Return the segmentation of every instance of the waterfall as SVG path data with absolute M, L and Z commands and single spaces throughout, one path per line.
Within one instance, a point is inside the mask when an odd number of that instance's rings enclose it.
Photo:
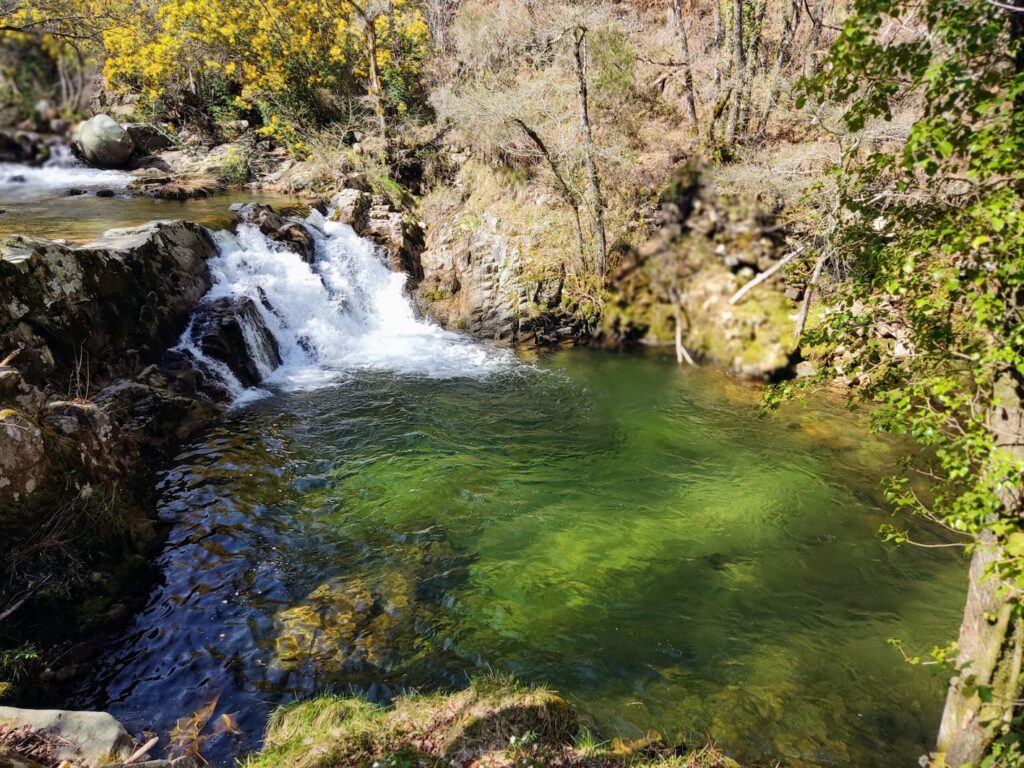
M 54 145 L 51 149 L 51 157 L 41 168 L 13 163 L 0 163 L 0 200 L 15 202 L 25 201 L 62 193 L 72 189 L 88 191 L 100 189 L 124 190 L 134 178 L 129 174 L 117 171 L 99 170 L 81 165 L 65 145 Z
M 372 242 L 357 235 L 351 227 L 313 212 L 305 222 L 315 241 L 315 254 L 311 264 L 281 243 L 273 241 L 251 223 L 240 223 L 236 232 L 217 232 L 219 256 L 210 263 L 214 284 L 203 305 L 217 302 L 256 308 L 262 328 L 255 328 L 246 311 L 238 314 L 249 359 L 260 369 L 260 389 L 245 388 L 220 360 L 210 359 L 196 339 L 196 319 L 184 334 L 179 348 L 210 364 L 231 389 L 237 401 L 259 396 L 267 386 L 289 389 L 311 388 L 324 385 L 356 370 L 377 370 L 435 378 L 480 377 L 508 365 L 511 356 L 418 318 L 405 289 L 406 275 L 391 271 Z M 269 332 L 279 354 L 269 356 L 263 338 Z

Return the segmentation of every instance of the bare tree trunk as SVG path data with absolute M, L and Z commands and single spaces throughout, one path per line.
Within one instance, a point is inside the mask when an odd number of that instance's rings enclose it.
M 682 0 L 673 0 L 673 13 L 676 30 L 679 40 L 682 68 L 684 95 L 684 101 L 687 117 L 692 130 L 696 133 L 699 128 L 696 109 L 693 77 L 687 31 L 682 6 Z
M 792 0 L 786 11 L 786 15 L 784 19 L 783 34 L 769 80 L 769 88 L 759 121 L 758 134 L 762 135 L 766 132 L 771 113 L 780 95 L 782 70 L 790 60 L 790 50 L 801 19 L 801 0 Z
M 1005 583 L 992 570 L 1005 555 L 994 534 L 988 531 L 979 538 L 970 567 L 968 592 L 958 643 L 957 674 L 951 681 L 940 727 L 935 765 L 956 767 L 980 765 L 1000 731 L 1009 726 L 1021 706 L 1024 693 L 1021 672 L 1024 661 L 1024 622 L 1012 602 Z M 989 429 L 995 439 L 996 457 L 1008 455 L 1018 461 L 1024 460 L 1024 382 L 1007 372 L 997 381 L 995 395 L 998 405 L 989 419 Z M 999 493 L 1003 516 L 1009 518 L 1024 516 L 1024 489 L 1006 486 Z
M 810 78 L 814 73 L 817 63 L 817 55 L 822 33 L 825 10 L 825 0 L 818 0 L 812 18 L 812 28 L 804 63 L 804 77 Z
M 732 50 L 733 54 L 732 93 L 732 99 L 725 135 L 725 142 L 730 145 L 734 143 L 739 125 L 741 103 L 743 91 L 742 84 L 745 68 L 745 59 L 743 25 L 743 0 L 732 0 Z
M 741 84 L 738 126 L 738 133 L 746 132 L 748 126 L 752 84 L 759 46 L 760 46 L 764 19 L 767 9 L 766 0 L 757 0 L 754 10 L 750 34 L 746 43 L 745 67 Z
M 713 37 L 714 59 L 714 67 L 713 82 L 716 90 L 721 87 L 722 76 L 722 72 L 720 64 L 721 55 L 724 45 L 724 27 L 722 19 L 722 0 L 713 0 Z
M 360 5 L 352 0 L 347 0 L 363 22 L 370 81 L 368 90 L 371 98 L 381 134 L 387 143 L 388 139 L 387 106 L 379 69 L 378 42 L 375 24 L 376 16 L 368 11 L 366 7 Z
M 584 138 L 586 162 L 591 189 L 597 247 L 596 269 L 599 275 L 604 276 L 606 271 L 607 247 L 604 214 L 605 209 L 596 162 L 595 149 L 589 112 L 588 88 L 586 74 L 584 45 L 586 40 L 587 31 L 585 27 L 579 26 L 574 29 L 574 58 L 578 84 L 581 130 Z
M 579 194 L 568 182 L 562 173 L 546 145 L 538 133 L 519 118 L 513 118 L 513 122 L 518 126 L 535 145 L 547 162 L 552 173 L 558 183 L 562 197 L 572 210 L 574 214 L 574 222 L 577 236 L 579 255 L 582 265 L 586 265 L 585 248 L 585 242 L 580 211 L 581 203 Z
M 370 91 L 381 134 L 386 138 L 388 130 L 385 98 L 379 70 L 376 29 L 372 19 L 366 21 L 366 38 L 370 68 Z

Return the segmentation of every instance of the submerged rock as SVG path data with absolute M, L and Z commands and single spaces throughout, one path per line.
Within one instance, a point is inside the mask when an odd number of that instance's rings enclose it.
M 98 766 L 125 760 L 130 756 L 134 742 L 122 725 L 108 713 L 52 710 L 33 710 L 8 707 L 0 707 L 0 723 L 10 727 L 24 727 L 49 741 L 56 761 L 67 761 L 88 766 Z
M 120 168 L 127 164 L 136 148 L 128 131 L 107 115 L 99 114 L 79 125 L 75 132 L 75 139 L 83 158 L 90 164 L 99 168 Z
M 202 304 L 197 310 L 193 322 L 191 338 L 193 342 L 207 357 L 224 363 L 244 387 L 257 387 L 268 373 L 280 366 L 282 361 L 277 341 L 266 326 L 255 302 L 249 297 L 222 297 Z
M 323 584 L 315 590 L 300 604 L 282 611 L 275 616 L 280 628 L 276 643 L 277 657 L 282 665 L 289 668 L 311 664 L 317 671 L 331 673 L 355 673 L 372 669 L 386 671 L 399 662 L 402 651 L 401 627 L 411 620 L 414 607 L 414 584 L 399 572 L 388 572 L 375 579 L 338 580 Z

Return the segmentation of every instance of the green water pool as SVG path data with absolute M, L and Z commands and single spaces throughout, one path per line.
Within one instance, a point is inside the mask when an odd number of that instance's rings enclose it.
M 479 379 L 436 379 L 358 370 L 319 390 L 276 394 L 248 406 L 183 452 L 161 481 L 161 514 L 172 527 L 159 586 L 129 632 L 114 645 L 82 703 L 107 707 L 131 727 L 168 731 L 176 718 L 215 698 L 218 713 L 236 713 L 244 734 L 215 736 L 207 745 L 214 764 L 230 765 L 233 755 L 255 747 L 268 712 L 278 703 L 328 690 L 359 692 L 381 702 L 401 689 L 458 687 L 470 676 L 493 671 L 552 686 L 573 702 L 601 738 L 635 738 L 654 730 L 671 743 L 699 744 L 708 738 L 748 765 L 893 766 L 913 764 L 932 742 L 944 695 L 944 674 L 935 668 L 909 666 L 887 641 L 896 637 L 917 654 L 954 637 L 966 567 L 954 549 L 897 549 L 877 537 L 878 526 L 891 521 L 877 486 L 907 447 L 878 441 L 837 401 L 793 404 L 767 418 L 757 416 L 758 390 L 712 370 L 681 369 L 658 355 L 621 355 L 579 350 L 544 354 Z M 910 522 L 916 538 L 935 542 L 939 534 Z

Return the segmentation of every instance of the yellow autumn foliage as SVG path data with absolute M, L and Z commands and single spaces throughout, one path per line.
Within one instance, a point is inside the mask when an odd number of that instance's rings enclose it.
M 377 37 L 378 61 L 386 88 L 396 90 L 398 107 L 408 83 L 418 81 L 429 44 L 429 33 L 420 10 L 409 0 L 393 0 L 369 17 L 363 4 L 357 6 L 347 0 L 136 0 L 139 12 L 126 15 L 103 31 L 102 40 L 106 55 L 104 73 L 109 85 L 138 90 L 154 100 L 169 90 L 187 88 L 196 92 L 212 81 L 234 85 L 239 105 L 271 104 L 287 111 L 306 111 L 319 118 L 332 97 L 344 97 L 367 91 L 368 53 L 365 24 L 373 23 Z
M 373 24 L 377 62 L 384 91 L 395 112 L 403 112 L 416 97 L 430 43 L 429 30 L 416 0 L 118 0 L 30 0 L 16 4 L 11 0 L 0 0 L 0 26 L 24 28 L 33 33 L 54 32 L 78 40 L 89 38 L 103 63 L 103 74 L 109 88 L 140 93 L 148 103 L 179 99 L 186 93 L 201 107 L 220 99 L 221 108 L 232 103 L 239 111 L 258 106 L 267 115 L 277 112 L 291 118 L 327 120 L 338 104 L 366 95 L 371 88 L 368 25 Z

